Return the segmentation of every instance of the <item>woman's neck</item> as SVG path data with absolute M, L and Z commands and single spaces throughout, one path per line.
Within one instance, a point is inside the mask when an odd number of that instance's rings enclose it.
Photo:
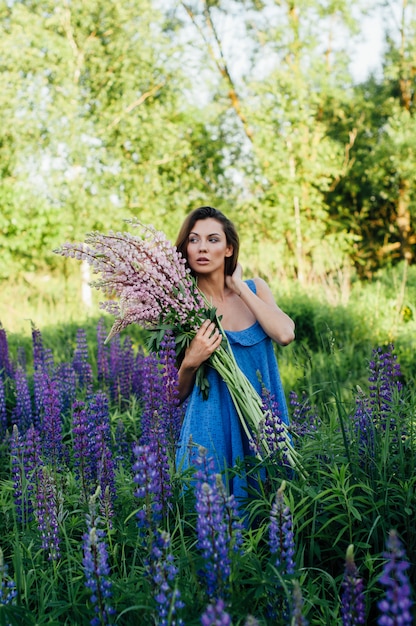
M 208 301 L 211 302 L 219 303 L 225 300 L 228 289 L 225 284 L 224 276 L 223 275 L 219 276 L 197 276 L 197 283 L 198 287 Z

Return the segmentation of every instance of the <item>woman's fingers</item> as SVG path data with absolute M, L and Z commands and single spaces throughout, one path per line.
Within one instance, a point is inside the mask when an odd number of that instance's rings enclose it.
M 208 350 L 210 355 L 215 349 L 217 349 L 221 343 L 222 339 L 221 333 L 215 323 L 209 320 L 205 320 L 198 331 L 196 337 L 200 340 L 202 345 Z
M 198 332 L 199 334 L 203 336 L 207 336 L 209 338 L 218 333 L 219 333 L 219 331 L 214 322 L 210 322 L 210 320 L 205 320 L 202 324 Z

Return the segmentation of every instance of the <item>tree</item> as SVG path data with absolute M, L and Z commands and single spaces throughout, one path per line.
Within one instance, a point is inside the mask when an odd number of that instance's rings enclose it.
M 322 113 L 324 100 L 340 98 L 347 85 L 353 86 L 347 70 L 348 58 L 345 50 L 347 45 L 335 47 L 334 43 L 342 39 L 341 34 L 358 32 L 358 20 L 351 17 L 351 4 L 341 1 L 324 3 L 307 0 L 280 2 L 232 2 L 225 0 L 206 0 L 196 3 L 189 0 L 181 3 L 209 53 L 214 71 L 218 70 L 217 99 L 235 116 L 246 139 L 245 159 L 233 165 L 240 174 L 240 200 L 236 218 L 243 231 L 250 229 L 252 236 L 251 259 L 257 259 L 258 270 L 294 276 L 301 282 L 323 279 L 327 273 L 336 273 L 349 264 L 348 257 L 354 245 L 355 237 L 332 221 L 326 197 L 334 179 L 339 178 L 345 167 L 345 153 L 349 139 L 344 146 L 331 136 Z M 240 77 L 231 69 L 226 57 L 226 32 L 221 36 L 219 24 L 224 24 L 224 16 L 231 14 L 242 31 L 249 55 Z
M 63 2 L 23 0 L 11 3 L 2 2 L 0 17 L 0 53 L 3 79 L 0 140 L 2 163 L 0 201 L 2 205 L 1 231 L 5 259 L 13 259 L 17 268 L 33 269 L 57 262 L 51 250 L 65 239 L 83 238 L 86 232 L 94 229 L 123 228 L 122 220 L 135 215 L 160 227 L 167 222 L 169 234 L 173 234 L 189 205 L 207 195 L 214 196 L 228 192 L 227 182 L 222 179 L 222 136 L 213 137 L 209 119 L 203 117 L 197 106 L 189 107 L 183 95 L 190 82 L 180 66 L 180 45 L 172 38 L 165 18 L 149 0 L 115 3 L 105 0 Z M 4 277 L 11 267 L 2 263 L 1 272 Z
M 333 136 L 344 137 L 351 126 L 355 127 L 356 138 L 350 152 L 349 159 L 350 167 L 331 189 L 328 197 L 333 217 L 343 222 L 359 237 L 353 255 L 353 259 L 362 276 L 370 277 L 380 267 L 403 260 L 407 263 L 414 263 L 416 238 L 415 225 L 416 206 L 415 183 L 416 170 L 415 72 L 414 66 L 416 23 L 411 17 L 411 6 L 404 2 L 402 6 L 401 20 L 396 32 L 390 29 L 382 79 L 377 80 L 373 77 L 356 88 L 354 97 L 344 106 L 342 118 L 331 112 L 329 121 Z

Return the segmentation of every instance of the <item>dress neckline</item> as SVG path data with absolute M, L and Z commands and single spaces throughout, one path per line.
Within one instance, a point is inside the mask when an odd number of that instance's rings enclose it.
M 256 320 L 253 324 L 246 328 L 239 330 L 234 330 L 236 331 L 224 329 L 224 332 L 228 334 L 234 334 L 246 332 L 253 329 L 258 325 L 259 325 L 259 322 Z

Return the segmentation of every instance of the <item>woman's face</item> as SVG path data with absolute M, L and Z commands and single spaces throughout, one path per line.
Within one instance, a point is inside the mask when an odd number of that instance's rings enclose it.
M 209 218 L 196 221 L 188 237 L 187 249 L 188 263 L 191 269 L 197 274 L 206 274 L 211 273 L 221 268 L 224 272 L 225 258 L 232 256 L 233 248 L 227 241 L 222 224 L 214 218 Z

